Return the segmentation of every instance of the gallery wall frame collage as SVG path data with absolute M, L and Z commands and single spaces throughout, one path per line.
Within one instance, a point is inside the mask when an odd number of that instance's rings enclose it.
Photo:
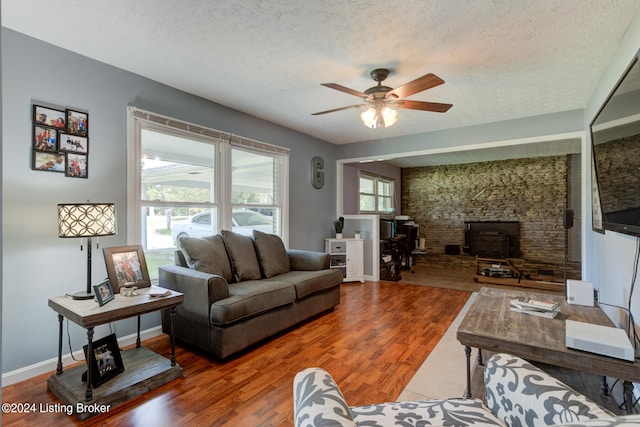
M 31 165 L 33 170 L 51 172 L 64 173 L 66 177 L 79 178 L 88 178 L 89 132 L 89 117 L 88 113 L 71 109 L 59 109 L 33 104 L 32 160 Z

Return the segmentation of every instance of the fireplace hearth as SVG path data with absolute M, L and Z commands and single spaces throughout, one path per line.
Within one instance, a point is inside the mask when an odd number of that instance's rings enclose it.
M 473 222 L 465 222 L 465 246 L 467 246 L 470 254 L 475 256 L 497 258 L 515 258 L 520 256 L 519 241 L 519 221 L 499 221 L 487 222 L 483 221 Z

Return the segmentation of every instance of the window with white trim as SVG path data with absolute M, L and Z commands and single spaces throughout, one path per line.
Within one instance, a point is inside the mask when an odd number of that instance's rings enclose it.
M 389 213 L 394 212 L 395 208 L 394 196 L 395 180 L 363 172 L 359 173 L 359 213 Z
M 215 234 L 224 229 L 251 236 L 254 229 L 278 235 L 286 242 L 288 191 L 288 149 L 183 122 L 129 106 L 129 138 L 127 240 L 130 244 L 142 244 L 150 276 L 157 279 L 157 267 L 173 263 L 173 254 L 181 236 L 201 237 Z

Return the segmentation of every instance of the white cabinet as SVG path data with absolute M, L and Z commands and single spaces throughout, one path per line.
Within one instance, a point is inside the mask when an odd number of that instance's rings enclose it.
M 342 273 L 345 282 L 352 281 L 359 281 L 364 283 L 364 248 L 363 239 L 348 238 L 340 239 L 334 239 L 330 238 L 325 240 L 325 252 L 330 254 L 330 267 L 340 269 Z

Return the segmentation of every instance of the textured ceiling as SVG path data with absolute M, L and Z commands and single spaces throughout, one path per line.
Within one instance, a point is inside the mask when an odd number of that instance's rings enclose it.
M 399 0 L 394 2 L 369 0 L 179 0 L 2 0 L 2 25 L 26 34 L 244 112 L 336 144 L 392 137 L 583 108 L 636 10 L 640 0 Z M 313 112 L 360 103 L 358 98 L 319 85 L 330 81 L 362 92 L 373 84 L 368 72 L 381 66 L 393 70 L 385 84 L 394 88 L 431 71 L 447 83 L 408 98 L 454 104 L 446 114 L 399 109 L 399 123 L 388 129 L 367 129 L 361 123 L 358 109 L 312 117 Z

